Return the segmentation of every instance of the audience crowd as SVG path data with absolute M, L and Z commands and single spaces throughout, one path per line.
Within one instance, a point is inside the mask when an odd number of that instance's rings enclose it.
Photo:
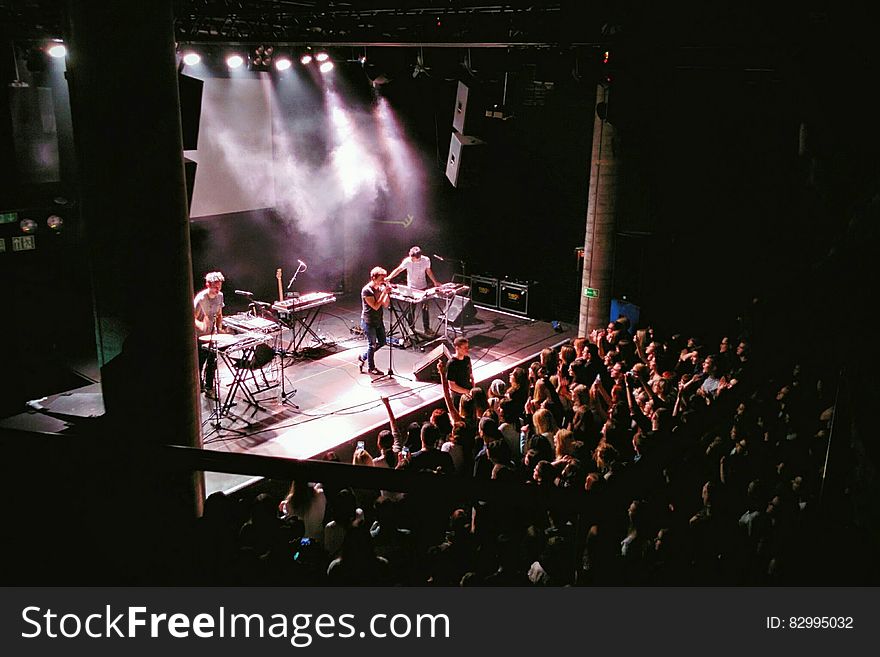
M 453 493 L 444 499 L 416 491 L 329 489 L 316 482 L 295 481 L 246 501 L 218 494 L 209 497 L 198 530 L 196 563 L 200 581 L 207 583 L 270 585 L 560 586 L 565 585 L 743 585 L 808 583 L 818 555 L 809 547 L 823 530 L 817 508 L 833 411 L 833 383 L 794 364 L 780 371 L 753 359 L 749 341 L 726 336 L 707 345 L 695 337 L 656 335 L 651 329 L 633 331 L 624 318 L 556 349 L 544 349 L 536 361 L 459 395 L 450 385 L 443 362 L 439 366 L 445 403 L 422 422 L 399 427 L 387 399 L 383 399 L 391 423 L 369 444 L 354 451 L 353 464 L 415 471 L 459 481 L 469 478 L 519 483 L 527 494 L 504 501 L 475 500 Z

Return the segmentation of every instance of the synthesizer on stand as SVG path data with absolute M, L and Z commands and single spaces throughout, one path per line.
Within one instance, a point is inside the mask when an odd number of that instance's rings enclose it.
M 335 302 L 337 298 L 332 293 L 326 292 L 311 292 L 300 296 L 275 302 L 272 307 L 277 313 L 297 313 L 305 311 Z
M 318 343 L 324 345 L 324 340 L 311 328 L 322 307 L 335 302 L 336 298 L 334 294 L 327 292 L 310 292 L 293 298 L 280 300 L 272 304 L 272 308 L 278 315 L 279 319 L 291 329 L 292 335 L 287 351 L 298 352 L 303 341 L 308 334 Z
M 445 335 L 448 326 L 446 316 L 456 295 L 469 291 L 469 286 L 453 283 L 445 283 L 438 286 L 421 290 L 400 284 L 391 284 L 390 298 L 398 303 L 396 308 L 393 303 L 391 308 L 392 318 L 391 333 L 398 332 L 402 335 L 401 341 L 404 346 L 421 344 L 423 340 L 412 327 L 415 323 L 416 305 L 436 301 L 441 310 L 441 317 L 443 321 L 443 335 Z

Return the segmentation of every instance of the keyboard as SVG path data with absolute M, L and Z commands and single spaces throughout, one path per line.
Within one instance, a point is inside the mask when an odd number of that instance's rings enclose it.
M 281 326 L 278 323 L 265 318 L 259 317 L 245 313 L 234 314 L 223 318 L 224 324 L 237 333 L 246 333 L 250 332 L 267 333 L 273 333 L 281 330 Z
M 399 301 L 403 301 L 415 304 L 429 299 L 438 298 L 448 298 L 468 291 L 470 288 L 465 285 L 453 283 L 445 283 L 439 286 L 429 288 L 425 290 L 420 290 L 404 285 L 394 285 L 391 290 L 390 294 L 391 298 Z
M 335 302 L 336 298 L 332 293 L 326 292 L 311 292 L 297 297 L 276 302 L 271 307 L 278 312 L 291 313 L 297 313 L 306 311 L 321 306 Z
M 418 303 L 422 301 L 426 298 L 426 290 L 420 290 L 401 284 L 396 285 L 391 285 L 390 294 L 391 299 L 413 303 Z
M 425 298 L 447 298 L 467 292 L 470 288 L 466 285 L 449 282 L 436 287 L 433 287 L 425 290 Z

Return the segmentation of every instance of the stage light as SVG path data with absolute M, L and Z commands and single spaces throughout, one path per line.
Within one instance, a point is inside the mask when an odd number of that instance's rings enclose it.
M 326 73 L 332 70 L 333 70 L 334 66 L 333 62 L 327 61 L 326 61 L 320 65 L 319 69 L 321 73 Z
M 313 58 L 310 54 L 303 54 L 300 60 L 303 65 L 307 65 L 311 63 Z
M 52 214 L 48 217 L 46 222 L 48 227 L 52 230 L 56 232 L 60 232 L 63 226 L 63 220 L 60 216 Z
M 194 66 L 199 64 L 201 60 L 201 56 L 197 53 L 193 52 L 187 52 L 183 57 L 183 63 L 189 66 Z
M 27 234 L 31 234 L 36 232 L 38 226 L 37 222 L 29 218 L 21 219 L 20 228 L 23 233 Z
M 365 65 L 367 61 L 367 59 L 366 55 L 363 55 L 358 58 L 358 62 L 362 65 Z
M 66 46 L 61 43 L 56 43 L 48 48 L 47 52 L 51 57 L 56 58 L 61 58 L 65 57 L 67 53 Z
M 326 62 L 329 58 L 329 57 L 328 53 L 321 51 L 323 52 L 319 52 L 315 55 L 315 59 L 319 62 Z
M 292 64 L 290 60 L 286 57 L 282 57 L 275 60 L 275 66 L 278 71 L 284 71 L 290 69 Z
M 270 46 L 261 45 L 254 49 L 253 53 L 250 59 L 250 66 L 251 70 L 262 71 L 267 70 L 272 63 L 274 48 Z
M 226 58 L 226 65 L 231 69 L 236 69 L 240 67 L 244 64 L 244 60 L 239 54 L 234 54 Z

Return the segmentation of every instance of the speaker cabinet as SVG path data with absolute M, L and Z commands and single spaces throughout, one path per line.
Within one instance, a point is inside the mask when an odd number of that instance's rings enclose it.
M 178 86 L 179 92 L 181 125 L 184 150 L 198 150 L 199 129 L 204 81 L 180 73 L 178 77 Z
M 191 208 L 197 167 L 197 162 L 194 161 L 184 156 L 184 169 L 187 194 L 187 203 L 188 213 Z
M 487 126 L 487 114 L 486 109 L 489 105 L 487 90 L 480 85 L 471 84 L 471 87 L 460 81 L 457 86 L 452 125 L 453 130 L 461 135 L 474 134 L 482 135 Z
M 274 359 L 275 353 L 272 348 L 265 344 L 258 344 L 249 356 L 237 359 L 234 363 L 235 368 L 254 370 L 261 369 L 270 363 Z
M 465 134 L 465 123 L 467 116 L 469 89 L 465 84 L 459 81 L 457 87 L 452 126 L 454 130 L 460 134 Z
M 446 176 L 454 187 L 466 187 L 475 185 L 479 180 L 482 170 L 480 161 L 483 156 L 485 142 L 475 137 L 463 135 L 454 132 L 451 136 L 449 152 L 446 169 Z
M 498 278 L 493 278 L 478 276 L 472 276 L 471 281 L 471 297 L 474 302 L 481 305 L 496 308 L 498 307 L 499 283 Z
M 528 311 L 528 304 L 529 288 L 528 284 L 524 284 L 507 281 L 500 282 L 499 308 L 504 310 L 518 314 L 527 315 Z
M 445 345 L 440 344 L 413 365 L 413 373 L 414 377 L 417 381 L 426 383 L 431 382 L 440 382 L 440 377 L 437 368 L 438 362 L 448 362 L 450 355 Z

